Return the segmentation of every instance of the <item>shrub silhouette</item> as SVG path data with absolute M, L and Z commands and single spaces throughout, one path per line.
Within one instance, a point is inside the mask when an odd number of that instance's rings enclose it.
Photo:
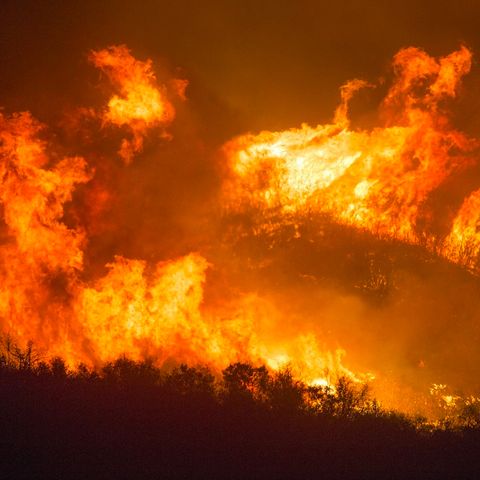
M 50 371 L 53 376 L 58 378 L 59 379 L 66 379 L 69 375 L 68 367 L 67 366 L 64 361 L 61 357 L 56 356 L 51 359 L 50 364 Z
M 268 400 L 269 404 L 273 409 L 285 412 L 299 412 L 305 409 L 305 397 L 304 395 L 306 388 L 305 384 L 294 378 L 291 369 L 288 367 L 275 373 L 269 378 L 268 389 Z
M 377 404 L 372 404 L 369 400 L 368 386 L 363 384 L 357 387 L 351 380 L 343 376 L 337 380 L 333 394 L 327 395 L 322 409 L 325 413 L 346 418 L 350 418 L 357 414 L 369 412 L 372 407 Z
M 209 396 L 213 397 L 215 393 L 215 379 L 207 367 L 200 367 L 194 368 L 183 364 L 173 370 L 165 376 L 163 384 L 170 392 L 184 396 L 190 395 L 197 396 Z
M 160 370 L 155 366 L 151 360 L 147 360 L 142 362 L 137 362 L 129 359 L 124 356 L 113 362 L 107 363 L 101 370 L 101 377 L 108 383 L 125 387 L 149 387 L 157 385 L 160 380 Z
M 267 400 L 269 396 L 269 390 L 270 376 L 265 366 L 255 367 L 249 364 L 238 362 L 229 366 L 222 371 L 225 396 L 229 401 L 238 402 L 255 402 L 253 401 L 263 402 Z

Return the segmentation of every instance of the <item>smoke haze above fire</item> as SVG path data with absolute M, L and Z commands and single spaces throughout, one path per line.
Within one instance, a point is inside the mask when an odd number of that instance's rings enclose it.
M 3 329 L 73 361 L 101 362 L 126 353 L 138 358 L 153 354 L 163 361 L 207 362 L 221 369 L 223 361 L 252 360 L 278 367 L 286 360 L 298 360 L 297 370 L 310 381 L 323 379 L 326 367 L 360 378 L 369 371 L 377 376 L 380 397 L 398 407 L 388 381 L 407 391 L 427 391 L 431 382 L 449 383 L 454 389 L 477 390 L 480 326 L 480 286 L 474 260 L 465 262 L 462 250 L 434 243 L 465 230 L 476 236 L 478 198 L 473 194 L 480 186 L 478 155 L 480 96 L 478 13 L 472 3 L 405 2 L 395 6 L 377 2 L 219 2 L 78 2 L 4 2 L 1 7 L 0 74 L 0 104 L 4 109 L 2 147 L 8 179 L 3 185 L 2 269 L 4 306 L 1 312 Z M 418 129 L 398 151 L 416 150 L 412 143 L 433 131 L 441 143 L 428 140 L 417 152 L 434 151 L 424 171 L 431 183 L 413 197 L 421 197 L 422 215 L 410 217 L 406 234 L 391 235 L 375 212 L 369 212 L 367 229 L 350 220 L 332 221 L 331 212 L 349 210 L 339 199 L 346 186 L 340 182 L 333 207 L 297 212 L 294 195 L 309 196 L 332 172 L 303 180 L 319 180 L 304 191 L 280 180 L 262 166 L 255 194 L 278 182 L 283 204 L 295 218 L 266 215 L 264 205 L 248 201 L 240 211 L 230 208 L 240 197 L 225 193 L 237 152 L 252 152 L 256 142 L 272 142 L 277 134 L 309 124 L 304 133 L 310 138 L 294 140 L 296 151 L 316 145 L 324 135 L 335 146 L 335 135 L 350 122 L 353 141 L 364 149 L 380 138 L 392 148 L 388 133 L 365 133 L 385 126 L 385 99 L 395 80 L 392 59 L 404 47 L 416 47 L 436 76 L 442 59 L 456 51 L 453 87 L 427 78 L 431 94 L 439 97 L 422 105 L 426 116 L 401 125 Z M 333 114 L 341 102 L 340 87 L 353 79 L 366 80 L 347 103 Z M 108 56 L 113 53 L 127 62 L 132 81 L 123 84 Z M 34 200 L 33 223 L 25 230 L 17 212 Z M 359 158 L 345 155 L 340 147 L 335 153 L 346 160 L 341 175 Z M 416 100 L 426 98 L 425 83 L 412 86 Z M 403 185 L 387 184 L 398 193 L 397 204 L 406 205 L 399 191 L 407 182 L 398 172 Z M 27 152 L 12 146 L 12 136 L 31 145 Z M 440 151 L 445 158 L 440 176 L 433 167 Z M 406 212 L 400 207 L 388 215 L 402 223 Z M 29 278 L 18 286 L 25 264 L 30 265 Z M 283 156 L 261 153 L 258 158 L 267 162 Z M 33 324 L 27 325 L 21 316 L 33 310 Z M 138 108 L 132 113 L 125 109 L 132 97 Z M 153 114 L 144 115 L 146 104 L 156 104 Z M 324 133 L 306 131 L 325 124 Z M 7 286 L 21 295 L 8 298 Z M 38 284 L 42 287 L 37 296 L 28 298 Z M 36 227 L 41 241 L 28 235 Z M 241 186 L 241 194 L 250 194 L 249 187 Z M 59 234 L 67 244 L 54 243 Z M 38 187 L 47 177 L 49 188 Z

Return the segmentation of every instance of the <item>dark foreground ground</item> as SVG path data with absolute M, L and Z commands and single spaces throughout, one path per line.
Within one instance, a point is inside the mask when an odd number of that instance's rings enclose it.
M 222 380 L 218 381 L 205 369 L 180 367 L 164 375 L 150 364 L 121 359 L 97 372 L 82 368 L 74 373 L 68 372 L 59 358 L 48 364 L 33 364 L 28 356 L 13 361 L 4 356 L 0 371 L 0 478 L 11 479 L 210 479 L 444 479 L 480 479 L 480 429 L 476 426 L 453 429 L 427 430 L 398 415 L 382 411 L 367 395 L 365 391 L 340 378 L 335 392 L 308 387 L 294 380 L 288 371 L 270 375 L 265 369 L 237 363 L 224 371 Z

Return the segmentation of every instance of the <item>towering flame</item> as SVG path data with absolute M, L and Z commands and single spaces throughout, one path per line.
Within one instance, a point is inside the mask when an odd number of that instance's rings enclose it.
M 420 230 L 420 221 L 426 214 L 426 200 L 450 176 L 471 163 L 472 152 L 478 147 L 478 142 L 452 127 L 443 107 L 446 100 L 456 96 L 462 77 L 470 71 L 472 54 L 466 47 L 461 47 L 458 51 L 436 60 L 417 48 L 406 48 L 397 53 L 393 62 L 394 80 L 383 101 L 381 108 L 382 125 L 368 130 L 349 128 L 348 103 L 356 91 L 371 85 L 361 80 L 349 81 L 341 90 L 341 104 L 336 110 L 333 123 L 311 127 L 307 125 L 286 131 L 244 135 L 233 140 L 224 147 L 231 166 L 232 177 L 224 189 L 229 209 L 237 211 L 253 207 L 289 221 L 296 221 L 297 217 L 315 213 L 326 213 L 334 220 L 382 236 L 416 244 L 427 234 L 428 243 L 434 244 L 434 236 Z M 469 236 L 469 244 L 477 245 L 476 235 L 464 217 L 472 218 L 472 208 L 476 209 L 475 200 L 471 198 L 462 208 L 446 242 L 443 254 L 453 259 L 458 258 L 460 250 L 464 251 L 465 236 Z
M 68 271 L 82 268 L 82 246 L 85 240 L 82 231 L 69 229 L 60 221 L 63 214 L 63 204 L 70 200 L 75 184 L 87 182 L 89 178 L 86 172 L 86 161 L 78 157 L 62 159 L 52 168 L 45 168 L 50 161 L 45 151 L 47 145 L 37 137 L 43 127 L 27 113 L 11 116 L 10 118 L 0 115 L 0 153 L 2 161 L 0 165 L 2 182 L 0 186 L 0 197 L 4 211 L 4 220 L 10 234 L 15 238 L 14 248 L 31 266 L 42 265 L 49 270 Z
M 0 115 L 0 169 L 2 181 L 0 188 L 4 224 L 2 228 L 4 239 L 0 248 L 0 275 L 2 286 L 0 293 L 0 318 L 3 331 L 12 332 L 21 341 L 41 339 L 42 344 L 55 344 L 58 340 L 68 351 L 68 345 L 65 333 L 69 319 L 64 297 L 69 294 L 68 287 L 77 271 L 82 270 L 85 236 L 81 229 L 69 229 L 61 221 L 64 203 L 70 200 L 75 185 L 89 181 L 85 161 L 80 157 L 62 159 L 49 169 L 48 165 L 53 160 L 46 154 L 46 143 L 38 138 L 43 127 L 26 112 L 10 117 Z M 63 315 L 66 321 L 59 320 Z

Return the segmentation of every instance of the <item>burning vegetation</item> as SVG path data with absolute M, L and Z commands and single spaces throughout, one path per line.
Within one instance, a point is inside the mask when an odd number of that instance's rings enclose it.
M 468 258 L 462 259 L 469 267 L 475 268 L 477 251 L 475 233 L 466 223 L 466 215 L 472 221 L 472 206 L 476 193 L 461 208 L 456 219 L 451 219 L 451 231 L 443 241 L 444 245 L 439 247 L 438 234 L 424 219 L 429 215 L 427 201 L 430 195 L 457 171 L 470 165 L 479 142 L 454 129 L 450 124 L 443 102 L 457 94 L 461 79 L 471 68 L 471 51 L 463 48 L 438 60 L 415 48 L 402 49 L 393 60 L 394 79 L 381 105 L 382 125 L 368 130 L 349 128 L 348 103 L 357 90 L 373 86 L 356 79 L 341 87 L 341 103 L 334 114 L 334 123 L 279 132 L 267 132 L 239 137 L 225 146 L 234 177 L 225 189 L 231 210 L 253 207 L 274 215 L 282 222 L 297 223 L 299 218 L 320 213 L 331 215 L 333 221 L 353 226 L 379 236 L 416 244 L 422 243 L 453 260 L 460 261 L 466 245 L 472 245 Z M 261 228 L 273 228 L 267 215 Z
M 183 253 L 155 258 L 131 257 L 112 248 L 104 265 L 89 249 L 111 226 L 107 220 L 117 193 L 108 178 L 112 171 L 135 168 L 135 160 L 149 162 L 152 152 L 151 143 L 164 148 L 176 135 L 176 111 L 186 99 L 187 81 L 167 74 L 157 78 L 152 60 L 137 60 L 126 46 L 120 45 L 89 53 L 89 62 L 104 74 L 98 81 L 103 88 L 112 89 L 102 106 L 82 106 L 74 122 L 89 130 L 87 138 L 101 138 L 118 153 L 88 152 L 92 145 L 62 145 L 58 138 L 75 138 L 75 131 L 54 135 L 28 112 L 0 115 L 0 197 L 3 221 L 0 254 L 0 329 L 22 345 L 32 342 L 43 355 L 62 357 L 70 369 L 81 363 L 95 369 L 124 355 L 138 363 L 149 359 L 158 367 L 171 368 L 181 363 L 208 365 L 217 374 L 231 364 L 242 362 L 253 368 L 268 368 L 276 376 L 285 367 L 306 386 L 332 388 L 340 377 L 356 385 L 378 381 L 378 394 L 382 396 L 382 367 L 361 358 L 356 369 L 345 365 L 342 337 L 330 343 L 317 325 L 314 311 L 292 326 L 288 295 L 266 293 L 259 282 L 248 289 L 249 277 L 243 270 L 258 270 L 273 265 L 275 247 L 304 241 L 322 246 L 325 228 L 346 228 L 351 241 L 361 236 L 375 242 L 418 247 L 429 258 L 443 259 L 475 275 L 479 273 L 480 234 L 477 227 L 480 216 L 479 186 L 457 195 L 448 206 L 432 204 L 432 199 L 454 179 L 477 165 L 479 141 L 454 127 L 448 110 L 472 64 L 472 52 L 465 47 L 437 60 L 418 48 L 404 48 L 393 58 L 393 78 L 380 105 L 377 125 L 370 128 L 351 127 L 349 104 L 360 89 L 384 88 L 359 79 L 348 82 L 340 90 L 341 101 L 330 124 L 236 136 L 213 154 L 218 162 L 218 191 L 208 205 L 208 236 L 198 243 L 177 232 Z M 387 273 L 379 268 L 370 249 L 368 279 L 361 283 L 362 290 L 378 292 L 387 287 Z M 262 259 L 244 253 L 242 242 L 257 252 L 268 251 Z M 302 282 L 315 285 L 320 274 L 302 274 Z M 440 396 L 449 405 L 463 397 L 445 393 Z M 78 147 L 83 156 L 64 155 Z M 266 247 L 256 248 L 256 241 L 267 238 Z M 195 144 L 203 152 L 207 147 L 200 141 Z M 120 157 L 125 165 L 110 160 Z M 62 130 L 73 124 L 65 120 Z M 322 310 L 319 317 L 331 317 Z

